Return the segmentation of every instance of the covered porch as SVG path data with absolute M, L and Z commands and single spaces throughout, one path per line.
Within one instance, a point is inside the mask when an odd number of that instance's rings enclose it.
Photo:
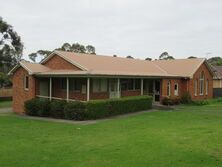
M 159 102 L 161 98 L 161 79 L 157 78 L 130 78 L 124 77 L 120 78 L 108 77 L 78 77 L 74 76 L 64 77 L 51 76 L 47 77 L 37 77 L 36 95 L 37 97 L 46 98 L 50 100 L 55 99 L 59 100 L 74 101 L 86 101 L 100 99 L 108 99 L 125 97 L 129 96 L 133 96 L 146 95 L 153 96 L 153 101 Z

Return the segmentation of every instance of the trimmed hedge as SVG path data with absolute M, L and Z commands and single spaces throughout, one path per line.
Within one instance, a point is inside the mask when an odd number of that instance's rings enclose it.
M 25 102 L 25 111 L 27 115 L 36 116 L 46 117 L 50 115 L 49 110 L 49 104 L 50 104 L 49 100 L 45 99 L 32 99 Z
M 145 110 L 152 108 L 152 97 L 148 96 L 136 96 L 132 97 L 127 97 L 118 99 L 96 100 L 91 101 L 87 102 L 70 102 L 68 103 L 64 101 L 55 101 L 49 102 L 48 100 L 40 99 L 35 99 L 29 100 L 25 102 L 25 110 L 27 115 L 38 116 L 45 116 L 57 118 L 63 118 L 73 120 L 85 120 L 96 119 L 117 115 L 127 113 L 140 111 Z

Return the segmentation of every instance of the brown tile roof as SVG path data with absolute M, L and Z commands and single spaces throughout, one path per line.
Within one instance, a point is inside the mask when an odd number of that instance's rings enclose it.
M 51 69 L 41 64 L 37 63 L 33 63 L 23 60 L 18 63 L 20 64 L 18 64 L 8 73 L 9 75 L 13 74 L 14 71 L 20 67 L 21 67 L 21 66 L 29 72 L 29 74 L 34 74 L 43 72 L 50 71 Z
M 215 78 L 218 79 L 222 79 L 222 66 L 212 66 L 214 74 L 215 74 Z
M 170 60 L 164 60 L 150 61 L 135 59 L 97 55 L 85 54 L 70 52 L 59 51 L 55 51 L 40 63 L 42 64 L 30 63 L 23 60 L 20 64 L 27 69 L 33 74 L 44 75 L 99 75 L 122 76 L 130 76 L 163 77 L 191 77 L 194 73 L 205 60 L 206 59 L 192 59 Z M 83 71 L 63 70 L 53 70 L 48 68 L 44 66 L 44 62 L 48 61 L 51 57 L 55 55 L 55 54 L 60 56 L 69 62 L 79 67 Z
M 205 59 L 201 58 L 196 58 L 194 59 L 185 59 L 167 60 L 159 60 L 153 61 L 154 63 L 164 70 L 169 74 L 181 76 L 188 77 L 192 77 L 193 75 L 200 66 L 203 62 L 204 64 Z

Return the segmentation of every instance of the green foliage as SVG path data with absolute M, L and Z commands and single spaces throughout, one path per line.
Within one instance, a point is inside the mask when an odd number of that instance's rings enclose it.
M 137 97 L 129 97 L 117 99 L 97 100 L 86 102 L 77 102 L 79 101 L 66 103 L 65 101 L 55 101 L 49 102 L 48 100 L 40 99 L 35 99 L 29 100 L 25 102 L 25 110 L 27 114 L 27 115 L 40 116 L 45 116 L 59 118 L 63 118 L 73 120 L 80 120 L 95 119 L 127 113 L 150 109 L 152 106 L 152 98 L 148 96 L 139 96 Z
M 222 58 L 220 57 L 213 57 L 207 60 L 209 64 L 210 63 L 212 65 L 218 66 L 222 66 Z
M 152 61 L 152 58 L 147 57 L 145 60 L 150 61 Z
M 39 105 L 38 112 L 38 116 L 45 117 L 51 116 L 50 115 L 50 101 L 47 99 L 43 99 L 39 98 L 41 99 L 37 99 L 37 104 Z
M 54 118 L 64 118 L 64 108 L 66 104 L 66 101 L 59 100 L 55 100 L 51 102 L 50 105 L 50 116 Z
M 189 92 L 185 92 L 181 97 L 181 103 L 184 104 L 188 104 L 192 103 L 192 99 L 190 93 Z
M 29 115 L 34 116 L 38 116 L 39 112 L 38 114 L 39 108 L 38 99 L 36 98 L 37 99 L 32 99 L 25 102 L 24 106 L 26 114 Z
M 91 45 L 84 46 L 84 45 L 77 43 L 70 44 L 68 43 L 64 43 L 61 47 L 56 49 L 57 50 L 73 52 L 78 53 L 97 54 L 95 52 L 95 47 Z M 48 55 L 52 53 L 52 51 L 44 50 L 39 50 L 36 52 L 32 53 L 28 55 L 30 59 L 34 62 L 36 62 L 36 59 L 43 59 L 48 56 Z
M 66 104 L 64 109 L 65 119 L 74 120 L 84 120 L 85 118 L 85 112 L 86 106 L 85 108 L 85 103 L 76 101 L 77 102 L 70 102 Z
M 11 79 L 10 79 L 8 75 L 2 72 L 0 72 L 0 88 L 4 87 L 8 87 L 12 85 Z
M 10 25 L 0 17 L 0 36 L 2 36 L 0 40 L 0 71 L 7 73 L 12 66 L 13 66 L 19 61 L 20 61 L 22 55 L 23 47 L 20 36 L 14 31 L 12 26 Z
M 177 105 L 181 103 L 181 99 L 177 98 L 172 98 L 166 97 L 162 99 L 162 104 L 165 105 Z
M 34 98 L 36 99 L 32 99 L 25 102 L 25 111 L 27 115 L 36 116 L 46 117 L 50 115 L 50 114 L 49 110 L 50 112 L 49 104 L 50 104 L 49 100 L 45 99 Z
M 173 60 L 175 58 L 167 53 L 169 52 L 164 52 L 159 56 L 159 60 Z

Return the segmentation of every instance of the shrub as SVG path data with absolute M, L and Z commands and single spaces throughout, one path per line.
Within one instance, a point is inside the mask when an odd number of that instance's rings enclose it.
M 26 102 L 25 101 L 25 106 L 26 112 L 28 115 L 39 116 L 46 117 L 44 116 L 49 116 L 57 118 L 63 118 L 73 120 L 79 120 L 96 119 L 115 115 L 144 110 L 150 109 L 152 106 L 152 97 L 146 96 L 139 96 L 137 97 L 129 97 L 117 99 L 100 100 L 96 100 L 87 102 L 77 102 L 79 101 L 66 103 L 65 101 L 55 101 L 49 102 L 48 100 L 42 99 L 33 99 Z
M 148 96 L 139 96 L 137 97 L 127 97 L 118 99 L 98 100 L 91 101 L 86 103 L 86 108 L 85 115 L 86 119 L 94 119 L 106 117 L 121 114 L 133 112 L 150 109 L 152 106 L 152 98 Z
M 37 99 L 32 99 L 25 102 L 25 111 L 27 115 L 36 116 L 46 117 L 49 116 L 49 104 L 50 104 L 49 100 L 45 99 L 41 99 L 35 98 Z
M 32 99 L 27 101 L 26 101 L 24 105 L 25 109 L 25 113 L 28 115 L 34 116 L 38 116 L 39 107 L 38 103 L 38 99 Z
M 66 101 L 56 100 L 54 102 L 53 100 L 50 104 L 50 116 L 54 118 L 64 118 L 64 108 L 66 104 Z
M 206 105 L 210 104 L 210 101 L 208 100 L 199 100 L 197 101 L 193 101 L 192 104 L 202 106 L 202 105 Z
M 38 102 L 37 102 L 39 106 L 38 115 L 39 116 L 43 117 L 47 117 L 50 116 L 50 101 L 47 99 L 40 99 L 42 98 L 38 99 Z
M 185 92 L 181 97 L 181 103 L 184 104 L 188 104 L 192 103 L 192 99 L 190 93 L 189 92 Z
M 180 104 L 181 100 L 182 99 L 176 98 L 172 98 L 166 97 L 162 99 L 162 104 L 165 105 L 176 105 Z
M 79 102 L 75 101 L 77 102 L 70 102 L 65 105 L 64 112 L 65 119 L 76 120 L 84 120 L 85 118 L 85 103 L 83 102 Z

